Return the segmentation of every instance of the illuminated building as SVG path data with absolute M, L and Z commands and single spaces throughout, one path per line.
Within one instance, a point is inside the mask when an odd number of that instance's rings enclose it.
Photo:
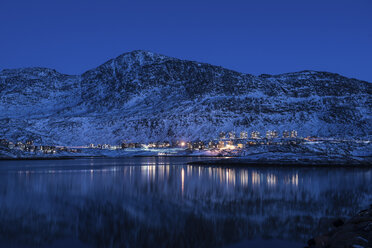
M 244 131 L 243 131 L 241 132 L 240 133 L 240 139 L 247 139 L 248 137 L 248 132 Z
M 270 130 L 266 131 L 266 137 L 267 139 L 271 139 L 272 137 L 272 132 L 273 131 Z
M 15 146 L 13 142 L 9 142 L 8 144 L 8 148 L 13 149 Z
M 193 149 L 193 143 L 192 142 L 188 142 L 187 145 L 188 149 L 191 150 Z
M 266 133 L 266 138 L 269 139 L 278 138 L 278 132 L 274 130 L 275 131 L 268 130 Z
M 231 131 L 229 133 L 229 139 L 235 139 L 236 137 L 236 136 L 235 132 Z
M 111 146 L 108 144 L 104 144 L 103 146 L 102 144 L 102 149 L 110 149 Z
M 199 141 L 197 146 L 199 150 L 204 150 L 205 149 L 205 145 L 203 141 Z
M 290 138 L 290 132 L 286 130 L 284 131 L 283 132 L 283 138 Z
M 21 150 L 25 150 L 26 146 L 26 145 L 21 142 L 17 142 L 16 145 L 17 148 Z
M 239 143 L 237 144 L 238 148 L 243 149 L 245 148 L 245 144 L 243 143 Z
M 195 150 L 204 150 L 205 148 L 205 143 L 202 141 L 196 141 L 191 143 L 189 143 L 188 148 L 188 149 Z
M 297 131 L 296 130 L 292 130 L 291 133 L 291 138 L 297 138 Z
M 219 134 L 219 138 L 222 139 L 226 139 L 226 133 L 224 132 L 220 132 Z
M 225 142 L 223 141 L 219 141 L 218 146 L 217 144 L 218 149 L 223 149 L 225 146 Z
M 214 149 L 218 148 L 218 143 L 217 143 L 212 140 L 210 142 L 209 140 L 208 147 L 210 149 Z
M 256 131 L 252 131 L 251 134 L 251 138 L 254 139 L 260 139 L 260 132 Z

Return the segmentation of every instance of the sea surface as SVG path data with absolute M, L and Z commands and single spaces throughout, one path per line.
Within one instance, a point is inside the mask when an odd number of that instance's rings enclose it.
M 207 158 L 163 157 L 139 157 L 115 159 L 93 158 L 70 160 L 48 160 L 0 161 L 0 247 L 181 247 L 304 247 L 307 240 L 325 230 L 323 226 L 337 217 L 347 218 L 372 203 L 372 169 L 350 168 L 263 168 L 255 167 L 227 168 L 191 166 L 186 163 Z

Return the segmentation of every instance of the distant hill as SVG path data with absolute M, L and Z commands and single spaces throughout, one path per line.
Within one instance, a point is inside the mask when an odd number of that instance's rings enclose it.
M 368 138 L 372 137 L 372 83 L 348 78 L 330 72 L 305 71 L 275 75 L 263 75 L 257 76 L 241 73 L 205 63 L 182 60 L 144 51 L 134 51 L 122 55 L 80 75 L 65 75 L 51 69 L 41 68 L 7 69 L 0 72 L 0 136 L 13 140 L 33 139 L 37 142 L 60 144 L 117 143 L 123 140 L 144 142 L 180 139 L 191 140 L 216 138 L 219 131 L 251 131 L 256 130 L 262 133 L 269 129 L 275 129 L 279 131 L 295 129 L 302 136 Z

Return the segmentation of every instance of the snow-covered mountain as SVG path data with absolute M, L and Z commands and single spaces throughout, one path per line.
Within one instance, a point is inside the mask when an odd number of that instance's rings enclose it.
M 216 138 L 219 131 L 251 131 L 256 130 L 262 133 L 269 129 L 284 130 L 296 129 L 301 136 L 369 138 L 372 136 L 372 83 L 348 78 L 333 73 L 313 71 L 305 71 L 276 75 L 263 75 L 257 76 L 241 73 L 205 63 L 182 60 L 144 51 L 134 51 L 122 55 L 80 75 L 65 75 L 51 69 L 41 68 L 7 69 L 0 72 L 0 136 L 13 140 L 33 139 L 38 142 L 60 144 L 117 143 L 123 140 L 145 142 L 178 139 L 192 140 Z

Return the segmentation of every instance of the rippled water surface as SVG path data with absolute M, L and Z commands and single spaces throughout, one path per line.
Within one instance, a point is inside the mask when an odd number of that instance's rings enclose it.
M 0 247 L 215 247 L 303 247 L 305 242 L 319 231 L 319 226 L 335 217 L 348 217 L 372 202 L 372 169 L 324 168 L 225 168 L 190 166 L 186 163 L 200 158 L 148 158 L 110 159 L 94 159 L 35 161 L 0 161 Z

